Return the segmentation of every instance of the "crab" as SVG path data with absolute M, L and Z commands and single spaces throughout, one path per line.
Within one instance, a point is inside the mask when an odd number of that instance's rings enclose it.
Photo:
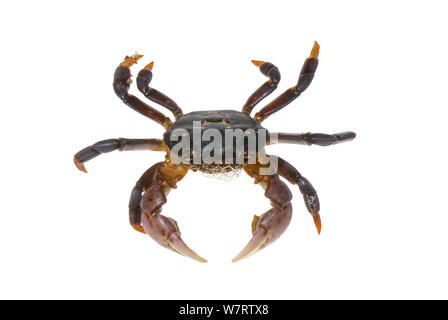
M 308 211 L 311 215 L 319 235 L 321 231 L 320 207 L 318 196 L 312 184 L 289 163 L 280 157 L 266 154 L 265 146 L 276 143 L 328 146 L 352 140 L 357 136 L 351 131 L 333 134 L 313 133 L 291 133 L 269 132 L 260 125 L 263 121 L 286 106 L 303 93 L 311 83 L 318 65 L 319 44 L 315 42 L 309 57 L 305 60 L 296 85 L 288 89 L 264 107 L 251 118 L 251 113 L 255 106 L 275 90 L 280 82 L 280 74 L 278 68 L 270 62 L 251 60 L 268 79 L 248 99 L 240 111 L 229 110 L 199 111 L 185 114 L 173 100 L 157 90 L 149 87 L 152 77 L 153 62 L 146 65 L 137 75 L 137 87 L 145 97 L 169 110 L 175 118 L 174 122 L 168 117 L 135 96 L 128 93 L 131 82 L 130 68 L 143 56 L 138 54 L 127 56 L 115 70 L 113 85 L 116 95 L 127 105 L 136 111 L 162 125 L 166 130 L 162 139 L 130 139 L 122 138 L 99 141 L 75 154 L 74 163 L 79 170 L 87 173 L 84 163 L 102 154 L 114 151 L 146 150 L 166 152 L 165 161 L 156 163 L 143 174 L 132 189 L 129 205 L 129 223 L 135 230 L 149 235 L 160 245 L 180 254 L 201 262 L 208 262 L 183 242 L 176 220 L 161 214 L 162 207 L 167 201 L 166 196 L 189 171 L 199 171 L 211 173 L 226 173 L 243 170 L 258 184 L 264 188 L 266 197 L 270 200 L 271 208 L 260 216 L 254 216 L 252 223 L 252 238 L 239 254 L 231 261 L 235 262 L 248 257 L 271 244 L 283 234 L 290 222 L 292 215 L 292 195 L 288 187 L 280 178 L 298 186 Z M 209 145 L 203 141 L 195 141 L 195 129 L 212 130 L 214 134 L 225 134 L 229 130 L 240 130 L 248 134 L 241 150 L 237 151 L 232 137 L 231 144 L 221 147 L 222 143 L 213 140 L 216 149 L 213 155 L 214 162 L 197 156 L 206 150 Z M 172 137 L 188 136 L 186 147 L 180 158 L 177 141 Z M 248 140 L 251 133 L 257 140 L 255 153 L 250 151 Z M 226 151 L 225 157 L 217 151 Z

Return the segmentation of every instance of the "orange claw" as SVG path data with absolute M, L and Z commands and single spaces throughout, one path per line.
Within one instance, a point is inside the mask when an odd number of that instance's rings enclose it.
M 317 59 L 319 54 L 319 50 L 320 48 L 319 44 L 315 41 L 309 57 L 311 59 Z
M 79 161 L 76 157 L 75 155 L 74 160 L 74 162 L 77 168 L 81 171 L 87 173 L 87 171 L 83 163 Z

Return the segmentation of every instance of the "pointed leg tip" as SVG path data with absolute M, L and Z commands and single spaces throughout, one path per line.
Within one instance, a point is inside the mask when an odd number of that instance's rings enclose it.
M 154 61 L 152 61 L 143 68 L 146 70 L 151 71 L 153 69 Z
M 143 55 L 135 53 L 135 54 L 131 56 L 124 60 L 128 60 L 132 61 L 132 65 L 133 63 L 137 63 L 137 61 L 143 57 Z
M 318 233 L 318 236 L 321 232 L 321 221 L 320 217 L 319 212 L 311 212 L 311 214 L 313 217 L 314 222 Z
M 75 155 L 74 159 L 74 163 L 75 165 L 78 169 L 79 170 L 85 173 L 87 173 L 87 171 L 83 163 L 79 161 L 76 157 Z
M 119 65 L 126 67 L 131 67 L 133 64 L 138 63 L 136 62 L 144 56 L 139 54 L 135 54 L 131 56 L 126 56 L 122 63 Z
M 255 60 L 251 60 L 251 61 L 254 65 L 258 67 L 262 65 L 263 63 L 264 65 L 264 61 Z
M 320 47 L 318 43 L 315 41 L 309 57 L 311 59 L 317 59 L 319 54 Z
M 317 222 L 315 219 L 315 224 L 318 235 L 320 235 L 321 231 L 321 225 L 320 218 Z

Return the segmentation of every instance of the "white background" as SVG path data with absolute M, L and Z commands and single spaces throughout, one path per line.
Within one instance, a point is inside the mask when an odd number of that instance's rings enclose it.
M 0 298 L 64 298 L 222 299 L 405 298 L 448 298 L 447 250 L 448 234 L 446 127 L 448 58 L 446 4 L 442 1 L 268 1 L 211 3 L 206 1 L 163 2 L 145 1 L 15 1 L 0 4 L 0 26 L 2 31 L 1 104 Z M 132 71 L 135 75 L 144 64 L 155 60 L 151 85 L 170 96 L 186 111 L 229 108 L 240 110 L 249 95 L 266 80 L 250 62 L 250 58 L 276 63 L 283 76 L 278 90 L 261 105 L 295 84 L 302 64 L 316 39 L 321 44 L 320 64 L 311 87 L 298 99 L 263 123 L 270 131 L 334 133 L 352 129 L 359 136 L 352 142 L 331 147 L 280 145 L 270 147 L 268 152 L 284 157 L 315 185 L 321 201 L 322 233 L 318 236 L 297 187 L 292 185 L 294 216 L 288 229 L 277 242 L 248 259 L 235 263 L 229 262 L 249 240 L 252 215 L 264 213 L 270 206 L 260 187 L 244 174 L 230 183 L 190 172 L 170 195 L 163 213 L 178 220 L 185 241 L 210 263 L 202 264 L 165 250 L 148 237 L 134 231 L 128 224 L 127 208 L 130 191 L 141 174 L 164 156 L 156 152 L 114 152 L 87 162 L 88 175 L 78 171 L 71 161 L 74 153 L 96 141 L 109 138 L 161 138 L 162 127 L 125 106 L 112 91 L 112 74 L 125 55 L 139 52 L 146 56 Z

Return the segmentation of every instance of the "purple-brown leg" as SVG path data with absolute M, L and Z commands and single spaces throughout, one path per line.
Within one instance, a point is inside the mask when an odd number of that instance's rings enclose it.
M 163 106 L 172 112 L 176 119 L 183 115 L 183 113 L 180 107 L 173 100 L 157 90 L 149 87 L 149 83 L 151 82 L 152 78 L 152 74 L 153 62 L 151 62 L 142 69 L 139 73 L 137 77 L 137 86 L 140 92 L 142 92 L 146 97 L 152 101 L 157 103 Z
M 296 133 L 276 133 L 277 137 L 277 141 L 274 143 L 287 143 L 292 144 L 311 145 L 328 146 L 341 143 L 346 142 L 353 140 L 356 136 L 355 132 L 348 131 L 334 134 L 314 133 L 294 134 Z M 273 144 L 270 140 L 269 144 Z
M 74 162 L 77 168 L 82 171 L 87 173 L 85 168 L 84 163 L 102 154 L 117 150 L 122 151 L 144 150 L 161 151 L 166 151 L 162 140 L 158 139 L 133 139 L 119 138 L 117 139 L 111 139 L 99 141 L 92 145 L 83 149 L 74 155 Z
M 115 70 L 113 86 L 115 92 L 120 99 L 127 105 L 136 111 L 149 118 L 155 121 L 163 126 L 167 129 L 171 126 L 172 123 L 170 119 L 160 112 L 145 103 L 138 98 L 128 93 L 131 81 L 130 67 L 139 60 L 142 56 L 137 54 L 130 57 L 126 57 L 122 63 Z
M 289 225 L 292 215 L 292 207 L 290 202 L 292 198 L 289 188 L 282 182 L 277 174 L 269 175 L 259 175 L 260 165 L 247 165 L 243 168 L 249 175 L 255 179 L 255 183 L 261 184 L 265 191 L 265 195 L 271 202 L 272 208 L 259 217 L 255 215 L 252 224 L 252 229 L 253 237 L 246 246 L 231 262 L 235 262 L 241 259 L 246 258 L 257 252 L 272 243 L 279 238 Z
M 312 216 L 317 230 L 320 235 L 321 229 L 321 221 L 319 213 L 320 207 L 319 200 L 316 192 L 314 188 L 311 183 L 296 170 L 291 164 L 279 157 L 276 157 L 278 166 L 278 174 L 293 184 L 297 184 L 301 193 L 302 193 L 306 207 L 309 212 Z
M 261 101 L 270 94 L 276 89 L 281 78 L 280 73 L 277 67 L 271 63 L 262 61 L 252 60 L 252 62 L 255 66 L 259 67 L 260 72 L 264 75 L 271 78 L 261 86 L 249 97 L 247 101 L 243 107 L 242 112 L 246 113 L 250 115 L 254 107 Z
M 271 115 L 278 111 L 290 103 L 306 90 L 311 83 L 318 65 L 319 45 L 315 42 L 310 55 L 305 61 L 300 73 L 297 85 L 289 89 L 283 93 L 270 103 L 264 107 L 257 113 L 255 115 L 255 119 L 260 122 L 261 122 Z
M 132 192 L 129 206 L 130 222 L 133 227 L 138 231 L 147 233 L 150 236 L 160 245 L 180 254 L 191 258 L 200 262 L 208 262 L 183 243 L 177 223 L 174 219 L 165 216 L 160 213 L 163 205 L 167 202 L 166 195 L 170 189 L 178 187 L 175 185 L 187 174 L 187 169 L 181 165 L 173 165 L 172 163 L 165 161 L 156 164 L 146 171 L 137 183 Z

